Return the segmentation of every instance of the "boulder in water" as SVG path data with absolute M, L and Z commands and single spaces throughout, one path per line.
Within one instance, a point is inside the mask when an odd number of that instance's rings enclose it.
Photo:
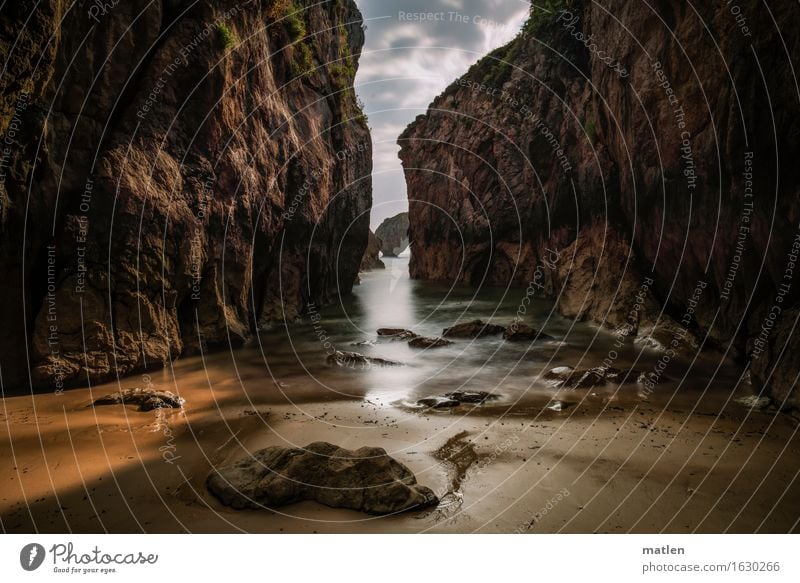
M 490 400 L 498 398 L 497 396 L 485 391 L 472 391 L 461 390 L 450 392 L 445 394 L 446 397 L 465 403 L 479 404 L 485 402 L 486 400 Z
M 408 346 L 415 348 L 433 348 L 447 346 L 452 344 L 452 342 L 446 339 L 439 337 L 425 337 L 419 336 L 408 341 Z
M 597 367 L 583 371 L 575 371 L 566 379 L 562 382 L 561 386 L 565 388 L 589 388 L 604 385 L 607 381 L 605 372 L 601 367 Z
M 567 379 L 571 375 L 574 370 L 572 367 L 566 366 L 559 366 L 561 367 L 556 367 L 550 370 L 544 374 L 544 378 L 550 380 L 556 380 L 563 381 Z
M 375 357 L 370 357 L 356 352 L 346 351 L 338 351 L 328 356 L 327 360 L 329 364 L 334 364 L 340 367 L 359 368 L 367 369 L 376 366 L 384 367 L 391 366 L 402 366 L 402 363 L 381 358 Z
M 416 338 L 418 335 L 410 330 L 399 328 L 379 328 L 377 331 L 378 336 L 387 337 L 393 340 L 404 340 Z
M 473 321 L 457 324 L 451 327 L 443 329 L 442 337 L 467 338 L 476 338 L 484 336 L 503 334 L 506 328 L 503 326 L 487 323 L 480 320 L 473 320 Z
M 432 397 L 426 397 L 418 400 L 416 404 L 430 408 L 451 408 L 459 406 L 460 402 L 457 400 L 445 397 L 436 396 Z
M 526 324 L 515 322 L 506 327 L 503 333 L 503 337 L 507 340 L 514 341 L 552 340 L 552 337 Z

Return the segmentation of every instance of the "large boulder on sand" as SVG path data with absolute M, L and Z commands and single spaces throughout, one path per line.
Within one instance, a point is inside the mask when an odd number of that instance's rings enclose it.
M 333 507 L 353 509 L 373 514 L 386 514 L 424 507 L 438 503 L 437 497 L 429 488 L 417 484 L 414 474 L 404 465 L 387 455 L 385 449 L 374 447 L 361 447 L 353 452 L 325 442 L 314 442 L 303 448 L 270 447 L 257 451 L 247 458 L 212 472 L 207 479 L 207 487 L 223 504 L 238 509 L 253 509 L 277 507 L 305 500 L 312 500 Z
M 167 408 L 181 408 L 185 403 L 185 399 L 169 391 L 156 390 L 135 388 L 113 393 L 100 398 L 94 401 L 93 405 L 131 404 L 139 406 L 138 411 L 149 411 L 154 409 Z

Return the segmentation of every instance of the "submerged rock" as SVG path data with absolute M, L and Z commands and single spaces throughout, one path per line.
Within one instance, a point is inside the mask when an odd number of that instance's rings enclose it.
M 489 335 L 496 335 L 504 333 L 506 328 L 503 326 L 487 323 L 480 320 L 475 320 L 468 322 L 459 324 L 443 329 L 442 336 L 446 337 L 463 338 L 476 338 Z
M 606 384 L 607 380 L 602 370 L 595 369 L 591 369 L 586 371 L 578 371 L 572 375 L 561 384 L 565 388 L 589 388 L 599 386 Z
M 258 451 L 247 458 L 212 472 L 207 479 L 207 487 L 223 504 L 238 509 L 272 508 L 305 500 L 312 500 L 331 507 L 346 508 L 374 514 L 386 514 L 434 505 L 439 500 L 429 488 L 417 484 L 415 476 L 406 466 L 389 456 L 384 449 L 376 447 L 364 447 L 351 451 L 326 442 L 314 442 L 303 448 L 269 447 Z
M 180 408 L 186 403 L 185 399 L 169 391 L 152 390 L 135 388 L 107 395 L 94 401 L 93 405 L 132 404 L 139 405 L 139 411 L 148 411 L 161 408 Z
M 383 367 L 390 366 L 402 366 L 402 363 L 377 357 L 370 357 L 356 352 L 346 351 L 338 351 L 328 356 L 327 361 L 330 364 L 334 364 L 341 367 L 360 368 L 369 368 L 373 366 L 379 366 Z
M 557 386 L 564 388 L 589 388 L 605 384 L 607 379 L 606 372 L 602 367 L 580 370 L 576 370 L 570 367 L 562 366 L 549 370 L 544 376 L 545 379 L 558 381 Z
M 416 338 L 418 335 L 410 330 L 399 328 L 380 328 L 376 331 L 379 336 L 392 338 L 390 339 L 395 340 L 403 340 Z
M 573 406 L 573 403 L 561 401 L 555 400 L 557 401 L 551 401 L 546 407 L 546 409 L 551 410 L 557 412 L 563 411 Z
M 512 323 L 503 331 L 503 336 L 506 340 L 515 341 L 520 341 L 524 340 L 528 341 L 539 340 L 551 340 L 554 338 L 524 323 Z
M 497 396 L 485 391 L 462 391 L 460 390 L 444 394 L 446 397 L 465 403 L 481 404 L 487 400 L 497 399 Z
M 408 341 L 408 346 L 415 348 L 433 348 L 451 345 L 453 343 L 446 339 L 439 337 L 434 338 L 432 337 L 423 337 L 419 336 Z
M 545 379 L 552 380 L 558 380 L 563 381 L 567 379 L 571 375 L 574 370 L 572 367 L 566 366 L 559 366 L 561 367 L 556 367 L 550 370 L 543 375 Z
M 445 397 L 436 396 L 434 397 L 428 397 L 418 400 L 416 404 L 431 408 L 450 408 L 459 406 L 460 402 L 457 400 Z
M 417 400 L 417 404 L 431 408 L 451 408 L 459 406 L 463 403 L 474 404 L 482 404 L 488 400 L 497 399 L 499 396 L 483 391 L 464 391 L 460 390 L 447 393 L 443 396 L 433 396 Z

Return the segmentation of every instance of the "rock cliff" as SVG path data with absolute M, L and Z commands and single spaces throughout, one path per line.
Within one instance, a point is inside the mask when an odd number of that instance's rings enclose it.
M 382 245 L 382 241 L 370 230 L 368 236 L 368 243 L 362 259 L 359 271 L 368 271 L 376 269 L 383 269 L 386 267 L 380 258 L 380 253 Z
M 399 255 L 409 247 L 409 216 L 407 211 L 388 218 L 383 221 L 376 230 L 376 235 L 382 240 L 382 246 L 381 250 L 384 256 L 395 257 Z
M 1 78 L 0 131 L 5 138 L 0 195 L 0 299 L 0 316 L 5 328 L 0 347 L 3 385 L 31 384 L 59 389 L 68 383 L 100 380 L 159 365 L 184 353 L 242 342 L 265 322 L 299 314 L 307 302 L 324 303 L 350 290 L 367 243 L 371 189 L 371 137 L 351 85 L 364 39 L 361 16 L 352 0 L 318 3 L 308 0 L 244 1 L 133 0 L 113 3 L 49 1 L 3 3 L 0 30 L 0 53 L 6 66 Z
M 795 334 L 800 286 L 796 263 L 800 234 L 800 167 L 795 163 L 800 127 L 796 65 L 800 51 L 800 14 L 789 0 L 770 3 L 769 10 L 760 2 L 686 4 L 661 0 L 654 3 L 615 1 L 601 3 L 555 0 L 539 3 L 518 38 L 483 58 L 439 96 L 398 139 L 410 197 L 411 277 L 526 287 L 528 295 L 549 295 L 566 316 L 600 322 L 672 354 L 712 344 L 749 363 L 756 388 L 764 388 L 780 407 L 798 407 L 800 392 L 792 390 L 798 370 L 800 335 Z

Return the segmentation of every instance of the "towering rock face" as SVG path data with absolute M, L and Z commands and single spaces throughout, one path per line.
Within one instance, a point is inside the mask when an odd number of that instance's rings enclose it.
M 4 323 L 0 354 L 4 386 L 31 383 L 58 388 L 72 381 L 98 380 L 159 364 L 200 347 L 240 343 L 266 321 L 297 315 L 308 301 L 322 303 L 350 290 L 366 246 L 371 202 L 371 146 L 369 132 L 351 86 L 364 37 L 360 13 L 351 0 L 323 3 L 281 0 L 236 3 L 133 0 L 116 3 L 50 1 L 4 3 L 0 35 L 0 52 L 7 66 L 1 78 L 0 130 L 7 137 L 0 189 L 0 266 L 0 318 Z
M 384 256 L 395 257 L 399 255 L 409 247 L 409 214 L 404 212 L 384 220 L 376 230 L 377 237 L 381 239 L 382 243 L 381 250 Z
M 696 343 L 715 344 L 750 362 L 754 381 L 784 407 L 797 406 L 800 392 L 792 390 L 798 370 L 800 336 L 792 332 L 797 321 L 800 278 L 795 265 L 800 237 L 800 167 L 795 163 L 800 135 L 799 83 L 792 65 L 800 51 L 800 14 L 789 0 L 770 3 L 769 11 L 756 1 L 739 2 L 734 14 L 729 3 L 686 4 L 663 1 L 648 3 L 613 0 L 600 4 L 580 1 L 547 3 L 553 12 L 535 12 L 516 40 L 486 56 L 446 90 L 398 139 L 410 197 L 411 277 L 521 286 L 555 298 L 564 315 L 597 321 L 670 350 L 694 349 Z

